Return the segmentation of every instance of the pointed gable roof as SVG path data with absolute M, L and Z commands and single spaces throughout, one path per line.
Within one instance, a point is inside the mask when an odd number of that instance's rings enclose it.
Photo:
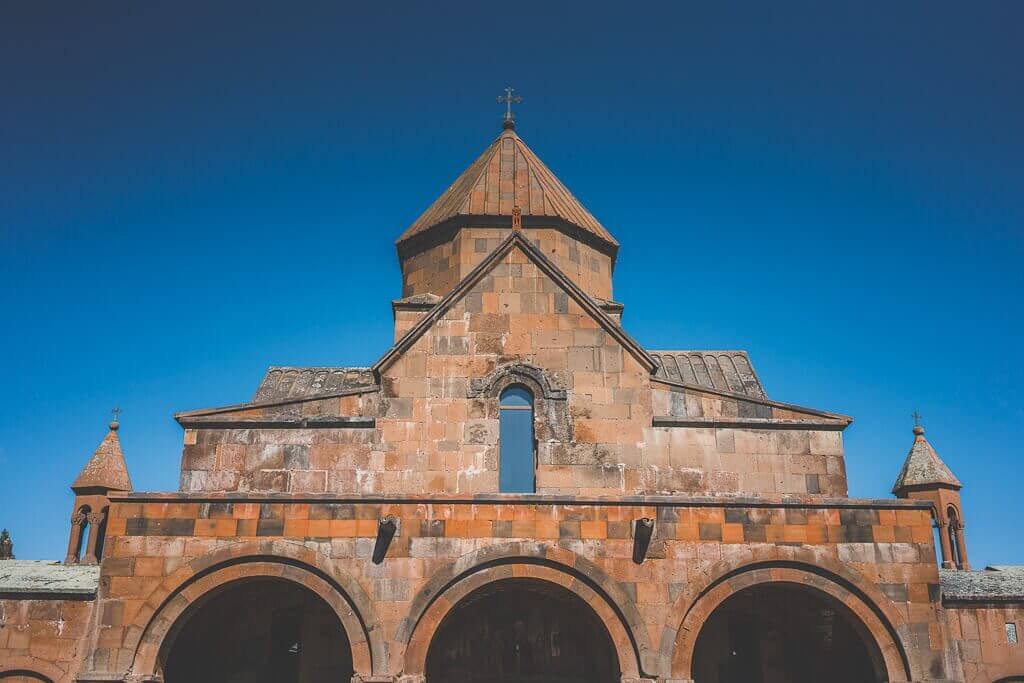
M 913 487 L 938 485 L 958 489 L 962 487 L 961 483 L 942 460 L 934 449 L 924 436 L 924 429 L 918 425 L 914 428 L 915 440 L 892 490 L 895 495 L 902 490 Z
M 658 366 L 654 358 L 644 349 L 617 323 L 601 310 L 600 306 L 551 261 L 519 231 L 513 231 L 457 285 L 393 345 L 370 369 L 378 376 L 408 349 L 439 319 L 466 294 L 514 248 L 518 248 L 564 291 L 628 352 L 632 354 L 652 375 Z
M 617 241 L 572 194 L 512 129 L 506 129 L 403 234 L 398 241 L 400 243 L 428 230 L 438 224 L 458 216 L 511 216 L 514 207 L 518 206 L 523 216 L 556 218 L 576 226 L 617 248 Z
M 115 420 L 110 425 L 110 430 L 71 486 L 73 490 L 96 488 L 101 488 L 110 490 L 129 491 L 133 489 L 117 432 L 119 425 Z

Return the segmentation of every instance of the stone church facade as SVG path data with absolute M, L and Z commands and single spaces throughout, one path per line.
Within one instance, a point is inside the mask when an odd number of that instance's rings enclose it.
M 404 297 L 393 302 L 394 342 L 372 367 L 270 367 L 251 402 L 175 414 L 185 433 L 178 492 L 134 492 L 115 423 L 72 487 L 76 495 L 65 562 L 0 561 L 0 679 L 7 681 L 124 681 L 601 682 L 1024 681 L 1024 649 L 1016 640 L 1024 624 L 1024 570 L 1010 566 L 970 570 L 956 478 L 917 428 L 893 498 L 849 498 L 842 441 L 851 417 L 770 400 L 746 352 L 733 350 L 649 350 L 630 335 L 612 287 L 619 244 L 522 141 L 508 118 L 502 134 L 397 241 Z

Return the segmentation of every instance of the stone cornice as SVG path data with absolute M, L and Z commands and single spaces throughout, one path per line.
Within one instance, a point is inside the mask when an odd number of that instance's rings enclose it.
M 668 495 L 578 496 L 558 494 L 502 494 L 498 493 L 469 495 L 435 494 L 321 494 L 250 492 L 246 493 L 228 492 L 134 492 L 109 496 L 112 502 L 130 503 L 147 502 L 277 503 L 404 504 L 470 504 L 592 506 L 632 506 L 726 508 L 734 507 L 773 508 L 857 509 L 908 509 L 931 510 L 931 502 L 912 499 L 869 499 L 808 496 Z
M 724 417 L 687 417 L 655 416 L 652 420 L 652 426 L 675 428 L 681 427 L 702 428 L 734 428 L 776 430 L 810 430 L 843 431 L 849 426 L 849 422 L 834 420 L 788 420 L 764 418 Z

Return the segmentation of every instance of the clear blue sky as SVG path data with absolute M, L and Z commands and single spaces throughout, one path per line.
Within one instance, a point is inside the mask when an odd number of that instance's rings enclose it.
M 963 481 L 969 552 L 974 563 L 1024 563 L 1016 525 L 1020 512 L 1022 296 L 1024 140 L 1024 6 L 1019 3 L 632 3 L 246 3 L 113 2 L 105 3 L 8 3 L 0 13 L 0 252 L 4 391 L 0 400 L 0 525 L 9 527 L 22 558 L 62 558 L 71 500 L 68 485 L 104 435 L 111 406 L 123 407 L 121 436 L 137 490 L 175 490 L 183 436 L 171 412 L 248 400 L 268 364 L 357 365 L 373 362 L 391 340 L 390 299 L 401 294 L 393 240 L 499 132 L 501 88 L 510 83 L 525 97 L 518 116 L 520 134 L 622 243 L 615 283 L 628 329 L 649 348 L 747 348 L 772 398 L 854 415 L 846 440 L 851 495 L 885 497 L 912 441 L 910 412 L 920 409 L 932 443 Z

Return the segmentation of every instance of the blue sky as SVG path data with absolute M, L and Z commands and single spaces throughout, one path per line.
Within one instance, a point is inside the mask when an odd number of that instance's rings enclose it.
M 10 5 L 0 11 L 0 255 L 4 392 L 0 400 L 0 525 L 11 528 L 19 558 L 62 558 L 71 503 L 68 485 L 104 435 L 111 406 L 123 407 L 121 436 L 137 490 L 175 490 L 182 437 L 171 412 L 248 400 L 269 364 L 354 365 L 371 363 L 391 341 L 390 299 L 401 294 L 394 240 L 500 130 L 500 89 L 510 83 L 524 96 L 518 132 L 622 243 L 614 284 L 630 332 L 650 348 L 747 348 L 772 398 L 854 415 L 846 440 L 851 495 L 885 497 L 912 441 L 910 412 L 920 410 L 932 442 L 963 482 L 969 553 L 974 564 L 1024 562 L 1024 546 L 1005 533 L 1020 496 L 1021 363 L 1024 232 L 1024 82 L 1020 3 L 667 3 L 660 5 L 508 3 L 230 3 L 112 2 Z

